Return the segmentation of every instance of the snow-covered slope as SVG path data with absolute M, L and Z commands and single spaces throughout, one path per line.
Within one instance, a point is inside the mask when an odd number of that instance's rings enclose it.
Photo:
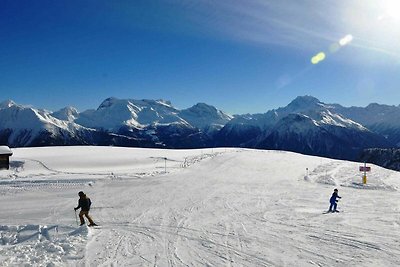
M 106 147 L 53 147 L 13 149 L 14 154 L 11 158 L 11 170 L 0 171 L 0 261 L 5 266 L 398 266 L 400 262 L 399 232 L 400 174 L 372 165 L 372 170 L 368 175 L 368 185 L 362 185 L 359 170 L 359 163 L 307 156 L 288 152 L 247 150 L 242 149 L 166 150 Z M 102 226 L 96 229 L 77 226 L 73 209 L 77 204 L 77 192 L 83 190 L 92 200 L 91 216 Z M 340 213 L 325 214 L 334 188 L 338 188 L 341 199 L 338 206 Z

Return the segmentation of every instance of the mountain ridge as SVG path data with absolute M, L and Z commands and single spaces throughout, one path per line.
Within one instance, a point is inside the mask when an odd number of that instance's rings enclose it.
M 101 102 L 97 109 L 91 109 L 79 112 L 73 107 L 66 107 L 54 112 L 44 110 L 18 104 L 11 100 L 0 102 L 0 143 L 13 147 L 26 146 L 65 145 L 86 144 L 95 145 L 99 144 L 125 146 L 172 148 L 193 148 L 227 146 L 267 149 L 279 149 L 343 159 L 355 159 L 362 150 L 368 148 L 386 148 L 395 147 L 400 144 L 400 125 L 397 121 L 400 116 L 400 106 L 391 106 L 372 103 L 366 107 L 344 107 L 338 104 L 326 104 L 312 96 L 298 96 L 286 106 L 271 110 L 264 113 L 238 115 L 232 116 L 206 103 L 198 103 L 189 108 L 180 110 L 174 107 L 170 101 L 145 99 L 139 100 L 110 97 Z

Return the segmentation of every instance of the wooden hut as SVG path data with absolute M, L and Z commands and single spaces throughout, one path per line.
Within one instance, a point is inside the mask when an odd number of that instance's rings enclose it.
M 9 157 L 13 154 L 11 150 L 8 146 L 0 146 L 0 170 L 3 169 L 9 169 Z

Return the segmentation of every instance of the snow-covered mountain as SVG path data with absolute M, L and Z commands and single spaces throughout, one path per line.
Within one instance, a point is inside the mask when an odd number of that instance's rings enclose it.
M 142 144 L 137 140 L 124 136 L 85 127 L 74 122 L 75 119 L 78 115 L 73 108 L 64 108 L 58 112 L 52 113 L 49 111 L 16 104 L 12 101 L 7 101 L 0 104 L 0 143 L 13 147 L 36 146 L 63 145 L 76 145 L 80 144 L 93 145 L 114 145 L 137 146 Z
M 327 156 L 336 158 L 355 159 L 364 148 L 377 147 L 390 147 L 391 143 L 383 136 L 370 130 L 360 123 L 345 116 L 337 112 L 346 109 L 338 105 L 334 105 L 326 104 L 311 96 L 299 96 L 285 107 L 269 111 L 263 114 L 248 114 L 234 117 L 218 134 L 218 140 L 219 144 L 224 145 L 230 144 L 236 146 L 286 150 L 315 155 Z M 228 142 L 225 140 L 232 140 Z
M 208 105 L 204 103 L 199 103 L 188 109 L 183 110 L 179 113 L 180 117 L 192 125 L 198 128 L 206 131 L 211 133 L 221 129 L 226 123 L 230 121 L 233 117 L 219 110 L 212 106 Z
M 19 146 L 38 145 L 45 144 L 51 140 L 60 138 L 64 139 L 69 138 L 73 138 L 72 134 L 79 126 L 67 121 L 64 121 L 51 116 L 49 112 L 44 110 L 40 110 L 16 104 L 12 101 L 7 101 L 0 104 L 0 142 L 13 146 Z
M 358 107 L 354 107 L 346 108 L 336 104 L 335 108 L 338 112 L 351 119 L 360 123 L 369 129 L 386 137 L 389 142 L 394 144 L 399 147 L 400 145 L 400 106 L 392 106 L 373 103 L 364 108 Z
M 216 146 L 227 146 L 286 150 L 315 155 L 345 159 L 356 159 L 358 154 L 365 148 L 390 148 L 400 144 L 400 107 L 372 104 L 364 108 L 352 107 L 348 108 L 335 104 L 326 104 L 311 96 L 299 96 L 286 106 L 260 114 L 248 114 L 231 116 L 212 106 L 201 102 L 188 109 L 179 110 L 166 100 L 143 100 L 108 98 L 101 103 L 97 109 L 86 110 L 80 113 L 73 107 L 67 107 L 55 112 L 19 105 L 11 101 L 0 102 L 0 143 L 14 147 L 23 146 L 67 145 L 83 144 L 88 145 L 110 145 L 144 147 L 183 148 L 196 148 Z
M 199 129 L 213 129 L 217 130 L 223 127 L 232 117 L 219 110 L 212 106 L 200 103 L 188 109 L 182 110 L 175 109 L 169 101 L 159 100 L 142 100 L 124 99 L 108 98 L 99 106 L 97 110 L 88 110 L 79 114 L 75 122 L 86 127 L 95 128 L 100 128 L 112 131 L 117 131 L 122 127 L 141 129 L 151 126 L 153 127 L 162 125 L 164 126 L 173 124 L 178 125 L 185 126 L 189 128 L 195 127 Z
M 387 147 L 388 145 L 384 138 L 353 122 L 344 122 L 345 124 L 341 124 L 343 121 L 330 114 L 322 114 L 321 120 L 316 120 L 303 114 L 297 113 L 292 113 L 281 119 L 265 137 L 257 141 L 256 146 L 257 148 L 285 150 L 303 153 L 311 155 L 317 155 L 335 158 L 350 159 L 356 159 L 364 148 L 373 147 Z
M 110 131 L 118 131 L 122 126 L 126 126 L 132 128 L 140 129 L 150 125 L 177 123 L 188 124 L 178 116 L 178 110 L 171 106 L 171 103 L 161 100 L 138 100 L 124 99 L 108 98 L 102 102 L 100 106 L 95 110 L 88 110 L 79 114 L 79 116 L 76 120 L 76 123 L 90 128 L 103 129 Z
M 65 145 L 85 144 L 98 145 L 115 145 L 153 147 L 166 147 L 181 148 L 204 147 L 210 146 L 211 141 L 209 136 L 220 129 L 231 117 L 214 107 L 204 104 L 198 104 L 191 108 L 184 110 L 179 110 L 172 106 L 170 102 L 162 100 L 141 100 L 109 98 L 102 102 L 96 110 L 89 110 L 79 113 L 74 107 L 67 107 L 55 112 L 46 111 L 16 104 L 12 101 L 6 101 L 0 104 L 0 142 L 13 147 L 24 146 Z
M 100 129 L 118 134 L 135 138 L 148 146 L 178 148 L 185 148 L 206 147 L 211 145 L 210 135 L 222 128 L 225 123 L 231 119 L 230 116 L 212 106 L 200 103 L 188 109 L 182 110 L 175 109 L 169 101 L 161 100 L 140 100 L 108 98 L 101 104 L 97 110 L 90 110 L 80 113 L 75 122 L 83 126 L 95 129 Z

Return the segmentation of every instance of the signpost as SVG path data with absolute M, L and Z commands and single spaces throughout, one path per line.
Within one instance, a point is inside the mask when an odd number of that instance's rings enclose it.
M 369 172 L 371 169 L 371 167 L 367 166 L 369 167 L 360 166 L 359 170 L 363 172 Z
M 367 183 L 367 179 L 366 172 L 370 172 L 371 171 L 371 167 L 367 166 L 369 167 L 366 166 L 366 162 L 364 162 L 364 166 L 360 166 L 359 169 L 359 171 L 364 172 L 363 177 L 363 184 L 366 184 Z

